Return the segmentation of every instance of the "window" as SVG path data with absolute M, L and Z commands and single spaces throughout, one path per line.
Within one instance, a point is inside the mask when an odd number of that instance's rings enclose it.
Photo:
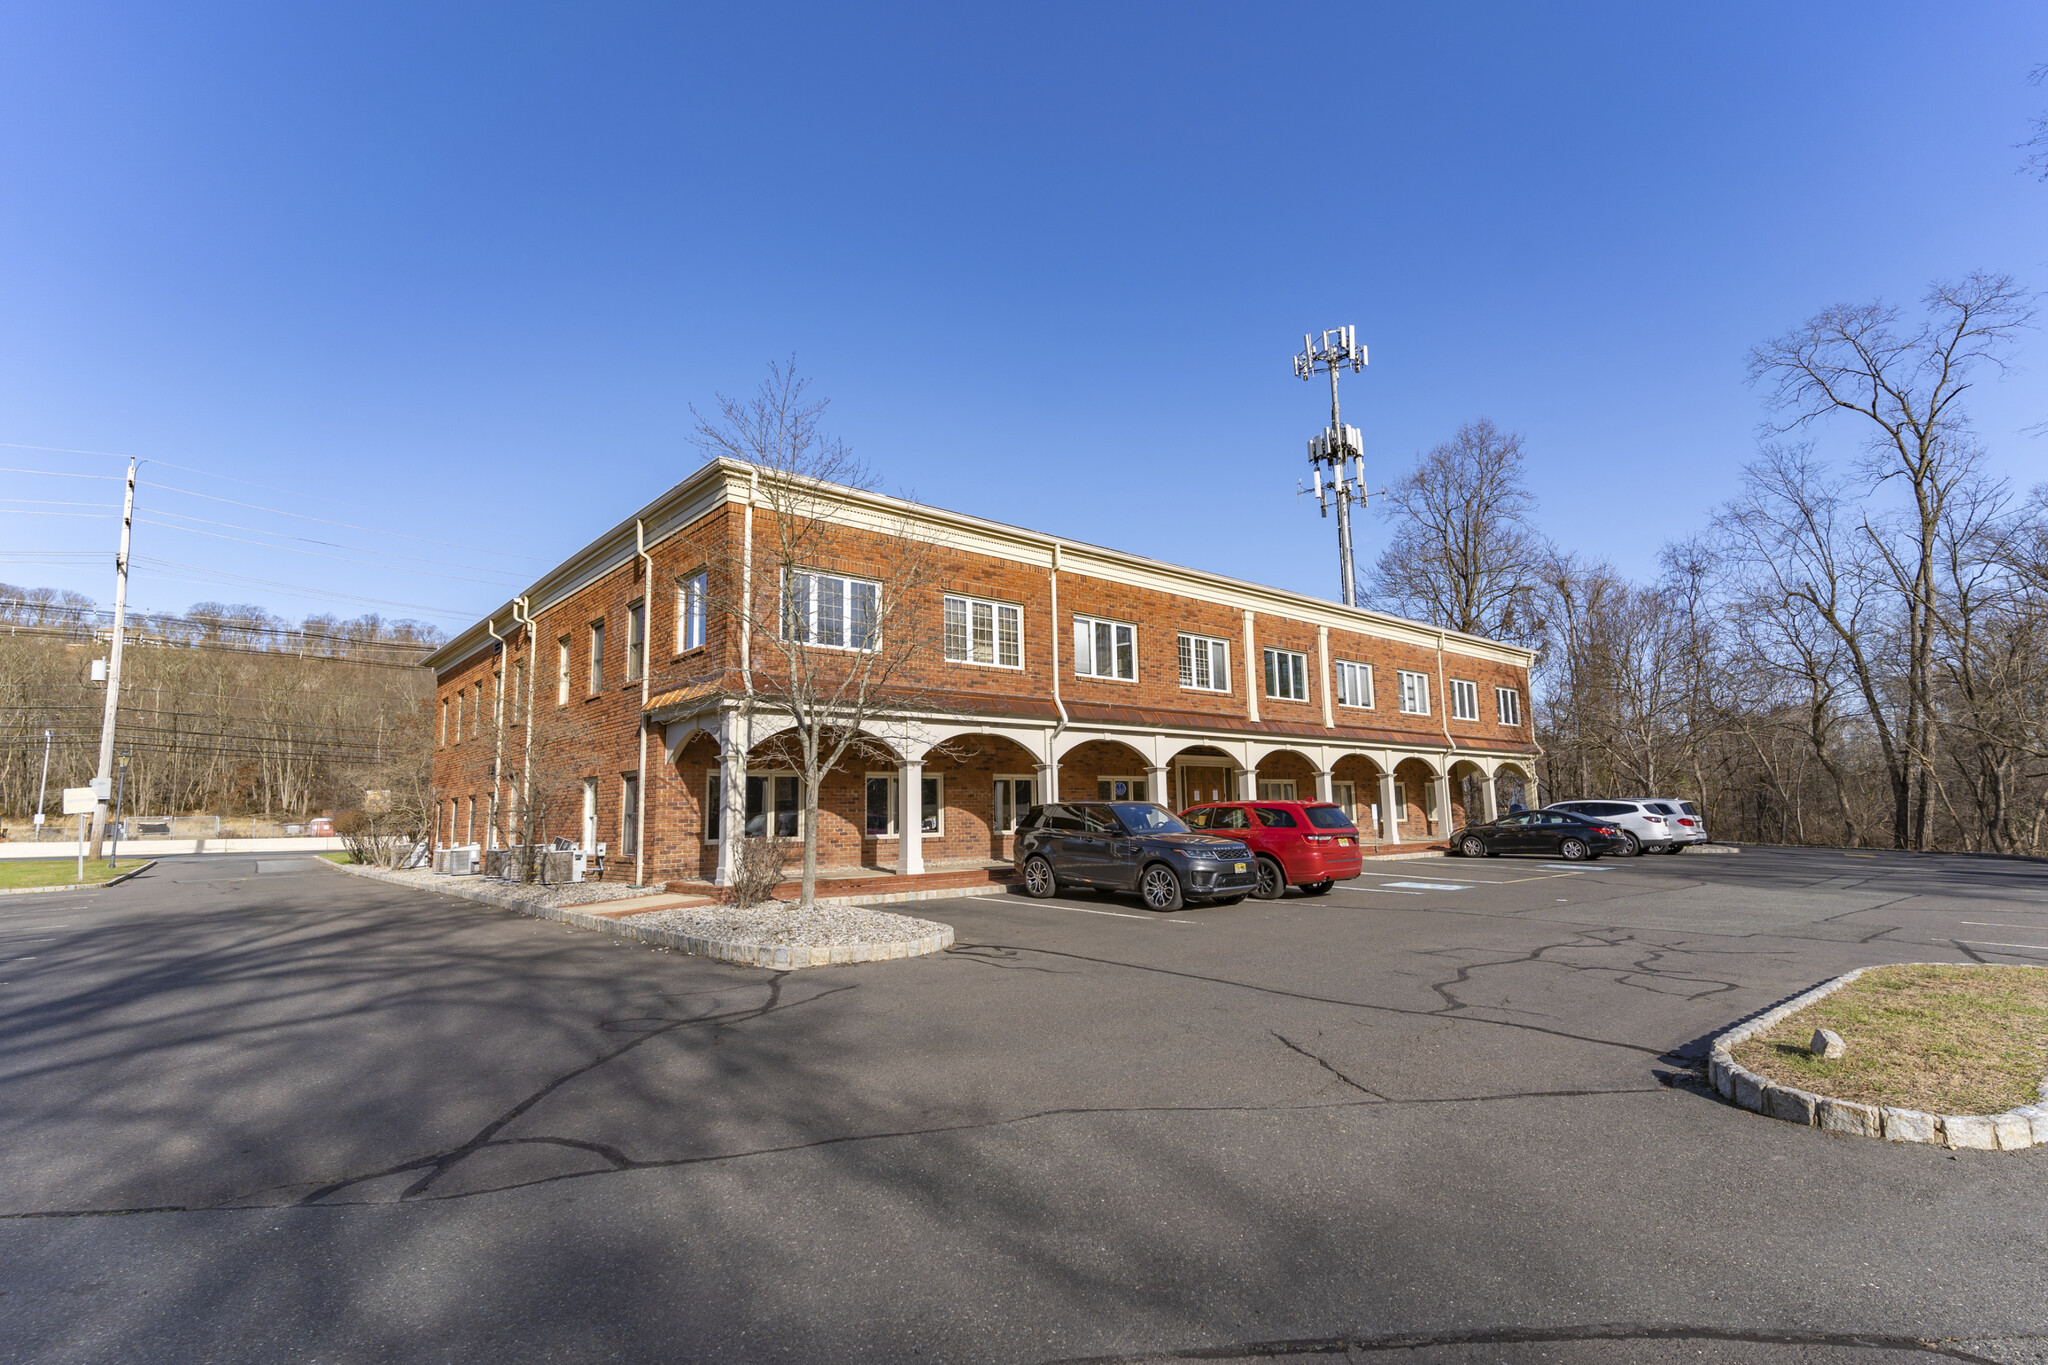
M 700 648 L 705 644 L 706 602 L 708 583 L 708 571 L 699 571 L 678 580 L 676 640 L 678 653 Z
M 1135 681 L 1135 625 L 1077 616 L 1074 618 L 1075 666 L 1076 675 Z
M 1352 784 L 1332 784 L 1346 788 L 1346 801 L 1328 805 L 1315 805 L 1307 807 L 1305 813 L 1311 826 L 1319 829 L 1342 830 L 1355 828 L 1355 822 L 1343 807 L 1349 803 L 1349 789 Z
M 1424 673 L 1397 670 L 1399 690 L 1399 711 L 1410 714 L 1429 714 L 1430 709 L 1428 676 Z
M 774 773 L 748 774 L 745 784 L 745 837 L 766 837 L 772 827 L 776 837 L 793 838 L 801 835 L 800 780 L 792 773 Z M 720 775 L 708 774 L 704 825 L 706 842 L 720 842 L 723 808 Z
M 1478 691 L 1476 683 L 1467 680 L 1451 679 L 1449 685 L 1451 715 L 1453 719 L 1475 721 L 1479 719 Z
M 566 704 L 570 695 L 570 637 L 565 635 L 558 640 L 558 705 Z
M 473 704 L 471 714 L 471 736 L 480 735 L 484 708 L 484 683 L 480 680 L 473 686 Z
M 441 702 L 440 733 L 440 743 L 445 746 L 448 742 L 448 727 L 450 708 L 450 700 L 444 697 Z
M 1107 801 L 1148 801 L 1147 781 L 1133 776 L 1105 776 L 1099 778 L 1097 784 L 1097 799 Z
M 622 776 L 620 856 L 629 858 L 637 856 L 637 847 L 639 828 L 639 781 L 637 773 L 629 773 Z
M 1262 800 L 1296 800 L 1296 783 L 1290 779 L 1280 781 L 1258 781 L 1257 786 L 1258 798 Z M 1270 826 L 1277 823 L 1269 818 L 1272 812 L 1262 810 L 1258 812 L 1261 823 Z
M 1502 687 L 1496 689 L 1497 711 L 1500 724 L 1506 726 L 1520 726 L 1519 693 L 1517 689 Z
M 1255 807 L 1254 813 L 1260 825 L 1267 828 L 1296 828 L 1300 824 L 1292 813 L 1282 809 L 1266 807 Z
M 645 640 L 645 601 L 637 601 L 630 604 L 627 609 L 626 682 L 640 681 L 644 668 Z
M 594 695 L 601 692 L 603 687 L 603 654 L 605 625 L 602 618 L 589 623 L 589 655 L 588 692 Z
M 1179 635 L 1178 645 L 1180 684 L 1181 688 L 1226 692 L 1230 691 L 1227 640 L 1184 634 Z
M 871 773 L 866 776 L 866 834 L 871 837 L 889 837 L 899 834 L 899 779 L 893 774 Z M 943 775 L 921 778 L 920 821 L 922 832 L 929 834 L 943 834 Z
M 512 703 L 513 711 L 513 725 L 524 724 L 526 699 L 526 660 L 522 658 L 515 662 Z
M 993 831 L 1002 835 L 1015 832 L 1018 822 L 1034 803 L 1035 777 L 997 775 L 994 780 Z
M 501 669 L 492 674 L 492 694 L 493 706 L 492 711 L 494 725 L 503 723 L 504 715 L 504 702 L 503 673 Z
M 460 742 L 463 731 L 463 713 L 464 691 L 458 688 L 453 698 L 454 706 L 453 715 L 454 721 L 453 734 L 455 742 Z
M 959 596 L 947 595 L 943 601 L 945 656 L 948 661 L 1014 668 L 1022 668 L 1021 607 Z
M 1303 653 L 1269 648 L 1264 651 L 1265 695 L 1272 698 L 1306 701 L 1308 696 L 1306 681 L 1306 659 Z
M 467 797 L 464 845 L 475 843 L 476 796 L 472 795 Z
M 1373 672 L 1370 665 L 1340 660 L 1335 663 L 1338 701 L 1340 705 L 1363 708 L 1373 708 Z
M 803 641 L 817 646 L 871 650 L 878 645 L 878 586 L 872 582 L 826 574 L 794 573 L 789 576 L 784 605 L 784 638 Z

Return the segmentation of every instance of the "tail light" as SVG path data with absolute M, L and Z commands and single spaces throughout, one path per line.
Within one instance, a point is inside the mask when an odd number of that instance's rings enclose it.
M 1313 844 L 1330 844 L 1334 842 L 1335 836 L 1327 835 L 1305 835 L 1306 842 Z
M 1614 828 L 1606 826 L 1592 826 L 1592 832 L 1603 835 L 1615 835 L 1619 832 Z
M 1677 821 L 1680 825 L 1688 828 L 1693 827 L 1695 823 L 1692 819 L 1682 817 Z
M 1657 814 L 1647 814 L 1643 817 L 1648 821 L 1656 823 L 1665 823 L 1665 817 Z

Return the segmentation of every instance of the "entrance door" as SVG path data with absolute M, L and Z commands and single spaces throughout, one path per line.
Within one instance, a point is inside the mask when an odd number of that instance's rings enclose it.
M 1229 766 L 1222 764 L 1184 763 L 1178 767 L 1179 801 L 1176 809 L 1183 810 L 1195 805 L 1232 799 Z
M 1350 782 L 1332 782 L 1332 800 L 1356 826 L 1359 822 L 1356 804 L 1355 784 Z

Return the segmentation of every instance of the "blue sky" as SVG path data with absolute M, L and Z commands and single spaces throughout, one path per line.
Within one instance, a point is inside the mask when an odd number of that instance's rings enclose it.
M 1834 301 L 1914 300 L 1932 278 L 1989 268 L 2048 287 L 2048 187 L 2018 172 L 2017 142 L 2048 97 L 2026 74 L 2048 58 L 2048 6 L 2000 4 L 1225 7 L 1217 6 L 110 6 L 12 6 L 0 20 L 0 442 L 136 454 L 209 472 L 145 472 L 174 487 L 421 538 L 409 542 L 145 488 L 145 507 L 359 547 L 351 564 L 142 525 L 136 554 L 250 580 L 210 582 L 139 568 L 132 599 L 162 609 L 204 598 L 256 601 L 288 615 L 404 601 L 457 626 L 693 469 L 689 405 L 753 387 L 769 359 L 794 354 L 885 486 L 930 502 L 1321 595 L 1336 594 L 1334 528 L 1292 495 L 1326 395 L 1290 375 L 1301 332 L 1355 323 L 1373 364 L 1346 384 L 1346 418 L 1364 427 L 1375 484 L 1475 416 L 1526 434 L 1544 529 L 1566 546 L 1647 575 L 1662 541 L 1698 528 L 1753 448 L 1761 407 L 1742 379 L 1746 348 Z M 0 473 L 0 531 L 0 579 L 111 594 L 106 560 L 55 559 L 111 545 L 112 521 L 19 513 L 114 496 L 113 483 Z M 2025 484 L 2048 476 L 2048 442 L 2021 433 L 2048 415 L 2038 333 L 2012 375 L 1973 396 L 1993 465 Z M 4 448 L 9 469 L 114 473 L 111 459 Z M 504 546 L 527 561 L 421 544 Z M 1386 534 L 1368 519 L 1361 557 Z

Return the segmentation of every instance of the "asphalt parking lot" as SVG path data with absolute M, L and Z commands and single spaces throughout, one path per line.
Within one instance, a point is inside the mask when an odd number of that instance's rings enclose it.
M 1758 849 L 1570 865 L 1509 858 L 1383 864 L 1325 896 L 1154 915 L 1122 897 L 972 898 L 908 907 L 956 927 L 956 947 L 928 959 L 781 974 L 718 965 L 286 859 L 183 858 L 110 890 L 0 900 L 0 1360 L 383 1360 L 1057 1361 L 1320 1356 L 1436 1361 L 2048 1361 L 2048 1152 L 1960 1153 L 1831 1137 L 1731 1109 L 1696 1083 L 1691 1067 L 1710 1032 L 1848 967 L 1892 960 L 2048 962 L 2048 864 L 1908 855 Z

